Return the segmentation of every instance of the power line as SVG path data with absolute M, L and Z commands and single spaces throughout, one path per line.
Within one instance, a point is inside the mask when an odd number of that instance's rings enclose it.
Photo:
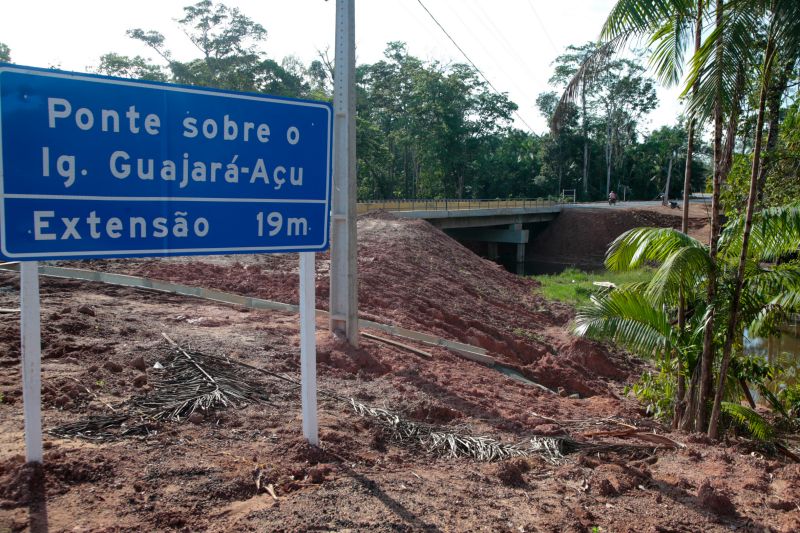
M 471 12 L 477 19 L 486 31 L 485 35 L 490 39 L 494 39 L 494 43 L 504 46 L 508 53 L 508 57 L 515 56 L 519 62 L 517 66 L 526 71 L 525 75 L 529 78 L 534 78 L 536 77 L 528 68 L 526 61 L 520 56 L 515 47 L 511 45 L 494 23 L 489 15 L 480 7 L 480 3 L 475 4 L 480 13 L 472 9 L 474 5 L 470 2 L 465 2 L 458 7 L 464 7 L 469 8 Z M 514 76 L 510 74 L 504 67 L 502 61 L 493 61 L 492 54 L 482 41 L 481 37 L 475 33 L 459 14 L 459 9 L 451 9 L 454 16 L 460 21 L 463 28 L 481 48 L 492 63 L 506 78 L 512 86 L 517 91 L 518 97 L 530 101 L 528 94 L 528 90 L 521 87 Z M 495 34 L 494 38 L 491 34 Z
M 559 50 L 555 44 L 542 20 L 539 16 L 531 0 L 526 0 L 537 21 L 542 29 L 544 34 L 551 45 L 555 53 L 558 54 Z
M 475 70 L 498 95 L 503 96 L 503 95 L 491 82 L 469 57 L 442 25 L 430 11 L 421 0 L 416 0 L 435 23 Z M 530 133 L 536 135 L 532 128 L 524 119 L 516 109 L 514 113 L 517 117 L 528 129 Z

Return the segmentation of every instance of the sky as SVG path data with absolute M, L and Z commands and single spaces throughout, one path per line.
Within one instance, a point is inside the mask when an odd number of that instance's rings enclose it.
M 462 54 L 425 11 L 424 5 L 497 90 L 504 92 L 520 107 L 514 126 L 537 133 L 546 131 L 546 124 L 534 104 L 539 93 L 554 89 L 548 85 L 555 59 L 568 45 L 585 43 L 598 37 L 601 26 L 613 4 L 613 0 L 371 0 L 356 0 L 356 51 L 358 63 L 370 63 L 381 60 L 387 41 L 405 41 L 412 56 L 445 63 L 466 62 Z M 159 58 L 142 44 L 127 37 L 125 31 L 133 27 L 159 31 L 165 35 L 167 46 L 180 61 L 197 57 L 197 51 L 175 22 L 194 0 L 16 0 L 3 2 L 0 24 L 0 40 L 11 48 L 12 60 L 18 64 L 83 72 L 97 66 L 101 55 L 108 52 L 143 56 L 158 62 Z M 288 55 L 294 55 L 307 64 L 324 50 L 334 51 L 335 0 L 223 0 L 230 7 L 235 7 L 267 29 L 268 35 L 263 47 L 269 56 L 278 60 Z M 650 114 L 644 126 L 646 130 L 674 124 L 681 109 L 677 101 L 678 90 L 659 88 L 660 107 Z

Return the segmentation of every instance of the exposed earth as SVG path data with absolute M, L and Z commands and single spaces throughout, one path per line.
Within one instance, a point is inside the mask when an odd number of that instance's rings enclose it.
M 46 436 L 43 471 L 24 464 L 18 313 L 0 312 L 0 532 L 7 531 L 639 531 L 800 531 L 800 466 L 766 454 L 746 441 L 734 439 L 715 446 L 698 436 L 667 430 L 650 419 L 624 391 L 648 366 L 627 354 L 568 334 L 573 309 L 541 298 L 534 280 L 520 278 L 477 256 L 425 222 L 396 219 L 388 214 L 370 214 L 359 219 L 359 293 L 361 317 L 485 348 L 498 361 L 560 394 L 514 380 L 493 368 L 463 358 L 444 348 L 394 338 L 433 357 L 365 338 L 356 351 L 330 335 L 322 318 L 317 319 L 319 389 L 463 435 L 486 436 L 507 443 L 521 443 L 534 436 L 565 435 L 581 443 L 611 443 L 618 447 L 590 453 L 565 450 L 561 459 L 538 455 L 490 462 L 433 455 L 412 441 L 396 442 L 375 422 L 328 395 L 320 394 L 320 448 L 311 447 L 302 438 L 299 390 L 281 379 L 242 370 L 242 379 L 257 382 L 269 401 L 199 413 L 179 422 L 152 422 L 149 435 L 95 442 Z M 44 430 L 123 410 L 123 402 L 156 394 L 153 385 L 171 351 L 161 332 L 188 348 L 248 364 L 293 379 L 299 376 L 298 315 L 256 310 L 194 298 L 96 283 L 41 277 Z M 292 255 L 92 261 L 67 265 L 171 281 L 290 303 L 297 303 L 297 257 Z M 18 308 L 19 275 L 0 271 L 0 309 Z M 317 255 L 317 308 L 327 308 L 328 254 Z M 630 437 L 631 427 L 659 433 L 664 440 Z

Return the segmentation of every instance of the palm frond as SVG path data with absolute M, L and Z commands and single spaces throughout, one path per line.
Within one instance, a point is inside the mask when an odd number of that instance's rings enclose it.
M 576 315 L 574 332 L 580 336 L 608 338 L 645 357 L 652 357 L 665 352 L 672 346 L 674 333 L 670 323 L 669 317 L 662 307 L 654 305 L 643 292 L 634 288 L 623 289 L 612 291 L 602 296 L 593 296 L 589 304 L 579 309 Z
M 689 116 L 702 120 L 709 118 L 713 112 L 715 100 L 719 97 L 723 110 L 731 110 L 737 90 L 737 74 L 741 65 L 754 65 L 756 49 L 753 45 L 753 31 L 763 26 L 760 10 L 745 2 L 738 2 L 734 8 L 727 4 L 721 23 L 711 31 L 697 52 L 692 58 L 682 97 L 688 100 L 687 111 Z
M 748 316 L 749 323 L 748 328 L 752 335 L 762 336 L 775 333 L 781 325 L 791 319 L 792 315 L 800 313 L 800 287 L 797 286 L 799 265 L 795 264 L 779 265 L 774 269 L 781 271 L 765 277 L 772 278 L 764 281 L 754 283 L 751 287 L 746 284 L 747 292 L 754 292 L 758 297 L 773 296 L 770 300 L 762 304 L 760 309 Z
M 800 247 L 800 203 L 794 203 L 785 206 L 775 207 L 766 209 L 754 215 L 749 244 L 750 255 L 758 260 L 769 261 L 775 261 L 786 255 L 797 252 Z M 720 238 L 720 249 L 729 253 L 737 254 L 741 246 L 745 221 L 744 217 L 737 217 L 728 223 Z
M 672 86 L 677 84 L 682 77 L 684 64 L 684 57 L 689 42 L 688 37 L 692 32 L 695 22 L 693 14 L 677 11 L 665 23 L 654 31 L 649 40 L 648 46 L 651 50 L 649 62 L 659 81 L 665 86 Z
M 204 412 L 231 407 L 243 407 L 250 403 L 266 403 L 269 398 L 262 383 L 241 378 L 240 363 L 202 353 L 189 351 L 176 346 L 171 352 L 170 357 L 160 370 L 154 370 L 150 381 L 153 388 L 147 395 L 137 397 L 117 407 L 113 414 L 92 416 L 78 422 L 59 426 L 50 430 L 51 434 L 63 437 L 77 437 L 95 440 L 107 440 L 134 435 L 148 435 L 159 421 L 181 421 L 199 409 Z
M 696 1 L 686 0 L 618 0 L 606 20 L 601 31 L 601 40 L 611 40 L 624 36 L 627 40 L 650 32 L 663 25 L 665 21 L 672 19 L 678 14 L 691 16 L 692 10 L 696 5 Z
M 176 347 L 174 358 L 161 370 L 156 373 L 152 381 L 153 389 L 151 394 L 134 403 L 135 408 L 155 420 L 170 420 L 177 421 L 187 417 L 197 410 L 207 411 L 218 408 L 240 407 L 252 401 L 264 401 L 268 399 L 261 386 L 242 380 L 235 365 L 199 352 L 190 352 Z
M 672 252 L 656 271 L 648 285 L 647 294 L 657 302 L 664 302 L 677 301 L 681 288 L 687 293 L 702 285 L 707 278 L 713 266 L 708 253 L 704 248 L 695 246 L 686 246 Z
M 774 440 L 775 434 L 774 428 L 759 414 L 750 408 L 739 404 L 728 402 L 722 402 L 721 407 L 723 412 L 730 416 L 737 424 L 745 429 L 755 438 L 762 441 L 769 442 Z
M 790 292 L 800 292 L 800 263 L 792 262 L 758 269 L 760 270 L 745 277 L 743 289 L 747 291 L 771 297 Z
M 705 250 L 705 246 L 695 239 L 677 230 L 670 228 L 645 228 L 629 229 L 612 242 L 607 251 L 605 262 L 606 268 L 613 271 L 623 271 L 635 269 L 647 263 L 662 263 L 668 259 L 670 255 L 683 248 L 690 247 Z
M 779 48 L 790 57 L 796 57 L 798 50 L 800 50 L 800 4 L 795 0 L 775 0 L 771 6 L 772 15 L 774 19 L 774 23 L 772 27 L 776 42 Z
M 389 434 L 391 439 L 402 442 L 411 441 L 421 445 L 427 452 L 437 455 L 454 458 L 459 457 L 470 457 L 482 461 L 493 461 L 536 454 L 542 456 L 553 463 L 563 459 L 564 438 L 533 436 L 525 442 L 520 444 L 503 443 L 489 437 L 465 435 L 455 431 L 449 431 L 426 424 L 407 420 L 388 410 L 369 406 L 350 398 L 350 405 L 359 416 L 366 417 L 377 423 Z

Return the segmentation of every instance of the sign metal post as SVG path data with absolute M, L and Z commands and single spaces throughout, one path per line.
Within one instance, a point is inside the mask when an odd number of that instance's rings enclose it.
M 316 330 L 315 307 L 315 253 L 300 252 L 300 296 L 299 300 L 301 351 L 301 384 L 303 431 L 304 436 L 310 444 L 315 446 L 319 445 L 318 434 L 316 375 Z
M 43 458 L 42 430 L 41 421 L 41 374 L 40 305 L 38 271 L 38 261 L 23 261 L 20 266 L 21 349 L 22 366 L 24 423 L 25 430 L 26 458 L 27 462 L 42 462 Z

